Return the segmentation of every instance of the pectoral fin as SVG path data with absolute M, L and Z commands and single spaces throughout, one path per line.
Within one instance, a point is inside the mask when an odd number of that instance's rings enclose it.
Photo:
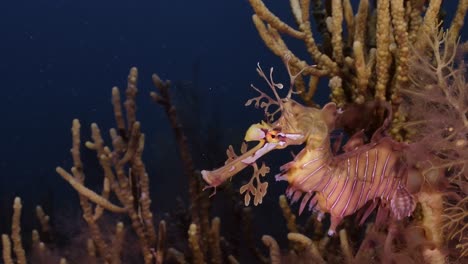
M 410 194 L 404 186 L 399 186 L 392 200 L 391 201 L 391 209 L 393 213 L 397 220 L 401 220 L 402 218 L 407 217 L 411 215 L 415 208 L 416 204 L 414 197 Z

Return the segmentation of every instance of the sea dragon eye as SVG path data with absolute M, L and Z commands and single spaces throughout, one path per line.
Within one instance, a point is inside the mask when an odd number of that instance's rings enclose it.
M 266 135 L 266 141 L 270 143 L 277 143 L 279 142 L 279 138 L 277 134 L 279 132 L 272 130 L 274 131 L 269 131 Z

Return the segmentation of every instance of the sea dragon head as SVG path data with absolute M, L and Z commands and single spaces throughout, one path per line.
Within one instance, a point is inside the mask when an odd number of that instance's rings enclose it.
M 204 170 L 201 172 L 204 180 L 209 184 L 209 187 L 216 187 L 242 170 L 247 166 L 255 164 L 258 159 L 273 150 L 285 148 L 292 145 L 299 145 L 306 144 L 306 148 L 316 148 L 322 145 L 324 141 L 328 140 L 328 136 L 330 132 L 334 127 L 335 116 L 337 111 L 335 103 L 329 103 L 321 109 L 304 106 L 292 99 L 293 89 L 296 78 L 303 72 L 301 70 L 293 76 L 286 59 L 285 63 L 287 67 L 290 78 L 290 86 L 288 94 L 283 98 L 280 97 L 277 90 L 283 88 L 282 84 L 273 82 L 273 68 L 271 68 L 268 77 L 258 63 L 257 66 L 257 72 L 267 83 L 273 92 L 274 96 L 273 98 L 266 94 L 256 87 L 252 85 L 253 89 L 260 93 L 260 95 L 247 101 L 245 105 L 248 106 L 255 102 L 255 107 L 263 109 L 267 120 L 251 125 L 247 130 L 244 138 L 245 142 L 258 141 L 256 146 L 246 151 L 241 155 L 232 156 L 226 161 L 224 166 L 211 171 Z M 272 106 L 275 108 L 273 112 L 270 112 Z

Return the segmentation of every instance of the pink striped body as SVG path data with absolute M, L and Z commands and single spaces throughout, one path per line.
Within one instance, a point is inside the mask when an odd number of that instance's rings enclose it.
M 349 152 L 335 156 L 331 152 L 328 144 L 315 150 L 310 150 L 306 148 L 299 153 L 293 161 L 281 167 L 283 173 L 276 178 L 288 180 L 289 186 L 287 193 L 295 202 L 304 194 L 300 208 L 300 213 L 309 202 L 309 209 L 316 208 L 322 213 L 331 213 L 332 223 L 329 232 L 334 232 L 336 227 L 345 216 L 353 214 L 371 200 L 380 199 L 384 205 L 394 198 L 401 200 L 398 196 L 408 194 L 404 191 L 398 192 L 396 190 L 404 190 L 404 184 L 406 180 L 405 164 L 401 161 L 401 151 L 395 150 L 391 139 L 384 138 L 378 142 L 361 146 Z M 396 218 L 401 218 L 402 213 L 405 217 L 414 206 L 408 205 L 405 209 L 395 212 Z M 408 203 L 413 203 L 411 198 Z

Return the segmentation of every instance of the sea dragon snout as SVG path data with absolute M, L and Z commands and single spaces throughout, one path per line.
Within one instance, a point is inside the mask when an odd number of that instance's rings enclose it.
M 203 179 L 208 183 L 210 187 L 216 187 L 242 170 L 255 162 L 260 158 L 271 151 L 277 149 L 282 149 L 292 144 L 297 144 L 304 136 L 298 133 L 283 133 L 279 127 L 274 127 L 262 121 L 261 123 L 254 124 L 249 127 L 244 138 L 245 142 L 260 141 L 257 145 L 236 158 L 226 160 L 225 165 L 217 169 L 211 171 L 205 170 L 201 171 Z

